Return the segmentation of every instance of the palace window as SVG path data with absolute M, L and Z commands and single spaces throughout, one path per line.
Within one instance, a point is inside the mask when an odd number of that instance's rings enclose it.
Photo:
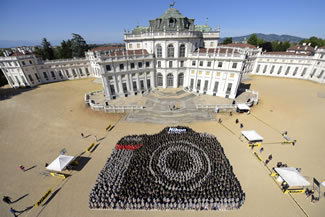
M 195 66 L 196 65 L 196 61 L 192 61 L 192 66 Z
M 124 64 L 120 64 L 119 66 L 120 70 L 124 70 Z
M 267 69 L 267 65 L 265 65 L 264 68 L 263 73 L 265 73 Z
M 212 42 L 210 42 L 210 47 L 213 47 L 214 45 L 214 43 Z
M 44 77 L 47 81 L 48 80 L 48 76 L 46 72 L 43 72 Z
M 37 73 L 35 73 L 35 76 L 40 83 L 40 79 Z
M 317 76 L 317 78 L 321 78 L 324 72 L 324 70 L 320 71 L 322 72 Z
M 232 68 L 235 68 L 233 69 L 237 68 L 237 63 L 233 63 Z
M 200 61 L 199 64 L 201 66 L 203 66 L 203 61 Z
M 26 62 L 22 61 L 22 64 L 25 65 L 25 63 Z
M 169 21 L 169 26 L 170 28 L 174 28 L 176 23 L 176 20 L 172 18 L 170 18 Z
M 88 68 L 85 68 L 87 76 L 88 75 L 90 74 Z
M 315 68 L 310 76 L 312 78 L 316 72 L 317 68 L 316 70 Z
M 294 76 L 297 74 L 298 68 L 299 67 L 296 67 L 294 72 L 293 75 Z
M 167 57 L 174 57 L 174 47 L 171 43 L 169 46 L 168 44 L 167 53 Z
M 132 49 L 132 44 L 130 42 L 129 47 L 130 48 Z
M 146 66 L 147 68 L 150 67 L 150 62 L 146 62 Z
M 157 67 L 160 68 L 161 68 L 161 61 L 158 61 L 157 63 Z
M 110 65 L 106 65 L 106 69 L 107 71 L 111 71 L 111 66 Z
M 162 57 L 162 48 L 160 44 L 158 44 L 157 47 L 157 51 L 156 54 L 157 52 L 157 57 Z
M 258 64 L 256 69 L 256 73 L 259 73 L 260 68 L 260 64 Z
M 75 69 L 72 69 L 73 76 L 76 77 L 77 77 L 77 75 L 75 71 Z
M 180 45 L 180 46 L 179 50 L 180 49 L 179 53 L 179 57 L 185 57 L 185 45 L 184 44 Z
M 288 74 L 290 70 L 290 66 L 288 66 L 286 70 L 285 75 L 287 75 Z
M 83 75 L 83 73 L 81 68 L 79 68 L 79 72 L 82 77 Z
M 142 62 L 138 62 L 138 68 L 142 68 Z
M 138 50 L 140 48 L 140 44 L 138 42 L 137 46 Z
M 33 63 L 30 59 L 29 62 L 30 64 L 34 64 Z
M 135 64 L 133 63 L 130 64 L 131 69 L 134 69 L 135 68 Z
M 51 71 L 51 74 L 54 79 L 55 79 L 55 75 L 53 71 Z
M 303 72 L 302 72 L 301 76 L 302 78 L 305 74 L 307 70 L 306 66 L 303 70 Z
M 272 74 L 274 70 L 275 66 L 273 64 L 270 71 L 270 74 Z
M 207 67 L 211 67 L 211 61 L 208 61 L 207 63 Z
M 218 67 L 221 68 L 223 64 L 223 62 L 218 62 Z
M 201 86 L 201 80 L 199 78 L 197 81 L 197 88 L 195 89 L 199 90 Z
M 180 61 L 180 67 L 184 67 L 184 61 Z
M 230 73 L 230 78 L 234 78 L 235 74 L 234 73 Z
M 169 68 L 172 68 L 173 66 L 173 61 L 169 61 Z
M 163 77 L 161 73 L 158 73 L 157 76 L 157 86 L 163 86 Z
M 29 74 L 28 76 L 30 81 L 33 82 L 34 81 L 31 75 Z
M 280 66 L 277 73 L 279 75 L 280 74 L 282 70 L 282 66 Z

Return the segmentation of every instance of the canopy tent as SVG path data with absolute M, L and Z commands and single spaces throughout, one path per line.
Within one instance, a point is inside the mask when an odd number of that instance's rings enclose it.
M 46 169 L 56 171 L 60 171 L 64 170 L 66 166 L 68 166 L 71 162 L 72 161 L 74 160 L 74 156 L 63 155 L 59 155 L 55 160 L 46 167 Z
M 274 169 L 285 182 L 288 183 L 289 187 L 296 187 L 309 186 L 310 184 L 297 170 L 296 168 L 290 167 L 284 167 L 280 168 L 274 168 Z
M 241 131 L 241 134 L 250 142 L 261 142 L 263 141 L 263 137 L 258 134 L 255 130 L 250 130 L 248 131 Z
M 237 110 L 242 112 L 246 112 L 250 111 L 250 107 L 246 104 L 237 104 Z

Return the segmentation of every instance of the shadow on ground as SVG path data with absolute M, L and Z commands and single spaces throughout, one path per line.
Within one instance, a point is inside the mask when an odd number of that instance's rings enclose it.
M 17 95 L 19 95 L 25 92 L 33 90 L 37 88 L 37 87 L 30 88 L 32 87 L 19 88 L 13 89 L 15 88 L 11 88 L 7 85 L 4 87 L 0 88 L 0 101 L 2 100 L 6 100 L 11 98 Z

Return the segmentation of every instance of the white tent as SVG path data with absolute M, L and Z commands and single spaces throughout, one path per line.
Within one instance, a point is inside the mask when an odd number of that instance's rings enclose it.
M 258 134 L 255 130 L 250 130 L 248 131 L 241 131 L 242 135 L 250 142 L 259 142 L 263 141 L 263 137 Z
M 65 169 L 65 167 L 69 165 L 72 160 L 73 162 L 74 157 L 73 156 L 63 155 L 59 155 L 55 160 L 46 167 L 48 170 L 61 171 Z
M 246 104 L 237 104 L 237 108 L 241 111 L 250 111 L 250 109 L 248 105 Z
M 274 169 L 284 181 L 288 183 L 289 187 L 296 187 L 309 186 L 310 184 L 297 170 L 296 168 L 290 167 L 285 167 L 281 168 L 276 168 Z

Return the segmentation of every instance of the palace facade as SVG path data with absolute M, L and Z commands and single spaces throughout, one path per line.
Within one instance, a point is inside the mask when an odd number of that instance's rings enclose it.
M 263 53 L 261 49 L 248 44 L 237 44 L 219 45 L 219 28 L 214 30 L 207 25 L 194 25 L 194 19 L 185 17 L 176 9 L 172 7 L 166 10 L 162 16 L 150 21 L 147 27 L 137 27 L 131 31 L 125 31 L 124 35 L 125 47 L 99 47 L 86 52 L 85 58 L 64 59 L 49 61 L 43 61 L 32 54 L 16 53 L 10 56 L 0 58 L 0 68 L 4 73 L 10 86 L 14 88 L 19 87 L 34 86 L 45 83 L 81 78 L 92 77 L 100 78 L 103 84 L 105 96 L 107 100 L 145 93 L 158 88 L 182 88 L 187 91 L 199 94 L 205 94 L 230 98 L 235 98 L 243 74 L 248 73 L 269 76 L 276 76 L 311 80 L 321 83 L 325 83 L 325 47 L 315 49 L 307 45 L 296 46 L 288 49 L 287 52 L 269 52 Z

